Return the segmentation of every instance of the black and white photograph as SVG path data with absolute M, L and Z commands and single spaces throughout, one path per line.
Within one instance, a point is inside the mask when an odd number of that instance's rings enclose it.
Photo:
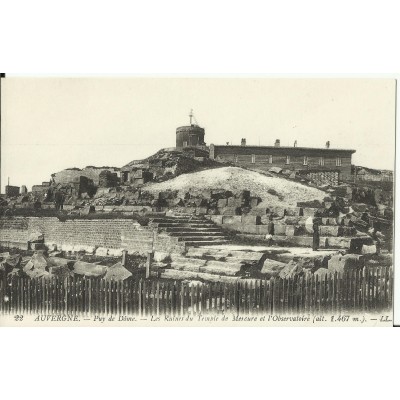
M 0 319 L 0 325 L 29 326 L 393 326 L 394 167 L 396 80 L 387 78 L 332 78 L 202 77 L 74 76 L 8 77 L 1 77 Z

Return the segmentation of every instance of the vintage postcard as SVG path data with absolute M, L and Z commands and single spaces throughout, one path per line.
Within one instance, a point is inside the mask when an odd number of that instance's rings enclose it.
M 315 326 L 364 326 L 393 327 L 394 164 L 395 160 L 396 79 L 370 78 L 160 77 L 7 77 L 1 77 L 0 313 L 0 326 Z

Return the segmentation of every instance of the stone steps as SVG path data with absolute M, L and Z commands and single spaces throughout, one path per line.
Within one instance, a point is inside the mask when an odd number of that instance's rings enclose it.
M 184 230 L 186 231 L 174 232 L 166 232 L 168 233 L 172 236 L 177 237 L 205 237 L 224 236 L 226 235 L 222 234 L 220 230 L 210 231 L 188 231 Z
M 207 241 L 208 240 L 200 241 L 202 240 L 194 241 L 187 241 L 185 242 L 187 246 L 193 246 L 195 247 L 209 245 L 225 244 L 230 243 L 230 241 L 226 239 L 217 239 L 219 240 Z
M 218 244 L 226 243 L 228 240 L 222 229 L 209 220 L 203 217 L 180 214 L 174 215 L 170 215 L 162 217 L 157 217 L 152 220 L 153 223 L 164 231 L 169 235 L 177 238 L 179 242 L 185 242 L 185 246 L 196 246 Z
M 184 231 L 187 232 L 200 232 L 198 233 L 205 232 L 222 232 L 221 228 L 215 227 L 216 226 L 212 227 L 207 226 L 205 227 L 184 227 Z M 172 234 L 176 232 L 178 233 L 183 231 L 181 226 L 174 226 L 176 227 L 171 227 L 165 228 L 165 231 Z
M 152 218 L 150 219 L 154 222 L 203 222 L 204 220 L 203 218 L 199 217 L 188 218 L 176 217 L 155 217 L 157 218 Z
M 182 236 L 178 237 L 178 241 L 193 242 L 204 241 L 208 241 L 212 243 L 214 241 L 222 240 L 226 240 L 226 239 L 225 235 L 221 234 L 215 235 L 209 235 L 191 236 L 193 235 L 187 236 Z
M 160 228 L 172 228 L 177 227 L 175 228 L 185 227 L 196 228 L 194 227 L 203 228 L 207 228 L 207 227 L 211 228 L 215 228 L 215 224 L 207 222 L 200 223 L 184 222 L 186 223 L 172 222 L 161 222 L 156 225 Z

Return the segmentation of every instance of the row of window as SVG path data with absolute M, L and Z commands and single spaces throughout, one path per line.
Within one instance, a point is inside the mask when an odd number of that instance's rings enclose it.
M 319 157 L 318 163 L 321 167 L 325 165 L 325 161 L 324 157 Z M 303 158 L 303 164 L 304 166 L 308 165 L 309 161 L 309 157 L 305 156 Z M 336 166 L 341 166 L 342 164 L 342 160 L 340 157 L 336 157 Z M 268 161 L 268 163 L 272 164 L 273 162 L 273 156 L 271 155 L 267 155 L 266 157 Z M 256 161 L 256 156 L 252 154 L 251 158 L 251 162 L 254 164 Z M 286 165 L 290 164 L 290 156 L 286 156 Z M 238 163 L 238 157 L 236 154 L 234 157 L 234 161 Z

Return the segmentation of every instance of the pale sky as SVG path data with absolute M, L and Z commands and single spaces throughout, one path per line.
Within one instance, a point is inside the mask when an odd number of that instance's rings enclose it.
M 207 144 L 240 144 L 241 138 L 246 138 L 248 145 L 271 145 L 279 138 L 282 146 L 292 146 L 296 139 L 298 146 L 323 147 L 328 139 L 332 148 L 355 149 L 353 164 L 382 169 L 394 169 L 395 127 L 395 79 L 293 79 L 247 78 L 73 78 L 36 78 L 8 77 L 2 80 L 1 118 L 2 126 L 1 170 L 1 192 L 10 176 L 10 184 L 31 186 L 49 180 L 52 173 L 71 167 L 82 168 L 89 165 L 121 167 L 131 161 L 152 155 L 161 148 L 175 146 L 175 128 L 189 123 L 188 113 L 192 107 L 199 125 L 205 128 L 205 140 Z

